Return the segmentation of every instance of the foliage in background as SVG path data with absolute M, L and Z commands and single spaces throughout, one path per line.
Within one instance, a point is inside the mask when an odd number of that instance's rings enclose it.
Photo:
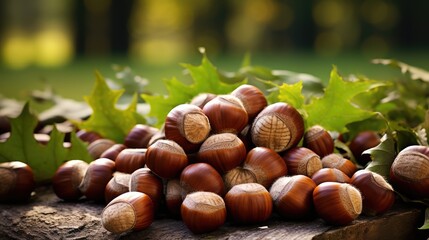
M 140 95 L 144 93 L 146 88 L 149 83 L 147 79 L 138 75 L 133 72 L 131 68 L 127 66 L 113 65 L 112 67 L 115 72 L 115 78 L 107 78 L 105 79 L 109 87 L 110 88 L 116 90 L 124 90 L 123 94 L 119 100 L 121 102 L 125 103 L 130 102 L 134 94 Z M 137 100 L 141 100 L 140 98 Z
M 345 81 L 338 73 L 335 66 L 330 75 L 330 80 L 328 85 L 325 89 L 323 96 L 311 98 L 308 104 L 303 104 L 305 101 L 300 101 L 299 105 L 294 106 L 301 111 L 306 121 L 307 128 L 318 124 L 329 131 L 335 131 L 341 133 L 347 131 L 346 126 L 350 123 L 364 120 L 373 116 L 376 112 L 363 109 L 358 106 L 352 101 L 355 96 L 359 94 L 384 85 L 375 81 L 366 80 L 350 81 Z M 278 97 L 279 101 L 290 101 L 291 97 L 297 98 L 301 93 L 297 91 L 289 91 L 290 86 L 284 84 L 280 86 L 280 93 Z M 297 99 L 302 99 L 305 97 L 300 97 Z
M 78 128 L 96 132 L 105 138 L 111 139 L 118 143 L 122 143 L 130 130 L 137 124 L 145 122 L 144 118 L 136 111 L 137 105 L 137 96 L 135 93 L 131 100 L 131 101 L 126 109 L 118 109 L 116 104 L 121 95 L 123 94 L 124 90 L 111 90 L 106 83 L 103 77 L 98 73 L 96 73 L 96 81 L 90 96 L 85 97 L 85 99 L 92 109 L 94 113 L 86 120 L 81 122 L 77 122 Z
M 209 60 L 204 52 L 200 66 L 196 66 L 189 64 L 181 64 L 189 73 L 194 83 L 188 85 L 177 79 L 173 78 L 164 82 L 169 95 L 157 95 L 141 94 L 142 98 L 150 105 L 150 112 L 148 116 L 156 119 L 155 125 L 159 127 L 163 124 L 168 113 L 171 109 L 180 104 L 190 102 L 191 99 L 201 93 L 227 94 L 239 86 L 247 82 L 244 78 L 243 80 L 231 83 L 226 83 L 222 78 L 217 69 Z
M 11 119 L 11 136 L 5 141 L 7 142 L 0 143 L 0 162 L 19 161 L 26 163 L 32 168 L 37 182 L 45 182 L 50 181 L 58 167 L 67 160 L 80 159 L 88 162 L 92 160 L 86 148 L 86 144 L 81 141 L 72 131 L 71 135 L 71 147 L 66 149 L 63 145 L 65 134 L 58 131 L 55 127 L 50 135 L 50 140 L 47 145 L 43 145 L 35 140 L 33 133 L 38 121 L 37 117 L 30 112 L 29 104 L 27 103 L 23 108 L 21 113 L 17 118 Z

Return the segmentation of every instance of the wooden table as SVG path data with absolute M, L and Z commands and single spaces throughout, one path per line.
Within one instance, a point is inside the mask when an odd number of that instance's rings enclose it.
M 423 224 L 424 208 L 401 203 L 397 203 L 393 209 L 381 216 L 371 217 L 361 216 L 350 225 L 342 227 L 330 226 L 320 219 L 315 219 L 301 222 L 287 221 L 274 214 L 268 222 L 262 224 L 250 226 L 238 226 L 228 222 L 217 231 L 200 235 L 193 235 L 180 220 L 169 218 L 161 214 L 148 229 L 138 232 L 132 232 L 116 235 L 109 232 L 102 227 L 100 217 L 104 205 L 90 202 L 84 200 L 74 203 L 64 202 L 56 197 L 49 186 L 36 188 L 36 194 L 30 202 L 25 204 L 0 204 L 0 239 L 94 239 L 98 240 L 105 239 L 297 239 L 301 240 L 308 239 L 375 239 L 379 240 L 386 239 L 428 239 L 429 232 L 416 229 Z

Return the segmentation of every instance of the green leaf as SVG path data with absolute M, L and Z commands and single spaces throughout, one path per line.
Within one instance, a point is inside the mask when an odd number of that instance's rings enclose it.
M 301 94 L 303 86 L 302 81 L 300 81 L 294 84 L 289 84 L 283 83 L 279 88 L 279 93 L 278 100 L 289 104 L 298 109 L 302 108 L 304 104 L 304 96 Z
M 232 83 L 226 83 L 222 81 L 222 77 L 215 66 L 211 63 L 205 54 L 203 54 L 201 65 L 196 66 L 189 64 L 182 64 L 182 65 L 192 77 L 193 83 L 188 85 L 180 81 L 175 78 L 165 81 L 168 94 L 167 96 L 161 95 L 154 95 L 142 94 L 141 97 L 149 104 L 151 108 L 149 116 L 157 118 L 156 126 L 162 126 L 166 116 L 171 109 L 176 106 L 190 101 L 195 96 L 202 93 L 226 94 L 231 92 L 239 86 L 246 83 L 246 80 Z
M 353 103 L 352 100 L 355 96 L 361 93 L 377 87 L 383 86 L 383 84 L 379 82 L 367 80 L 357 81 L 352 82 L 343 80 L 343 79 L 338 73 L 335 66 L 331 72 L 329 84 L 325 90 L 324 96 L 315 99 L 309 104 L 304 106 L 304 109 L 308 117 L 307 122 L 308 126 L 319 125 L 323 126 L 326 129 L 332 131 L 345 132 L 347 124 L 357 121 L 361 121 L 374 116 L 374 112 L 360 108 Z
M 137 124 L 144 122 L 144 118 L 140 115 L 136 114 L 137 100 L 137 94 L 133 95 L 131 102 L 127 108 L 122 110 L 117 108 L 116 104 L 123 92 L 123 90 L 111 90 L 107 85 L 103 77 L 97 72 L 96 75 L 96 81 L 90 96 L 85 97 L 85 99 L 92 108 L 93 112 L 89 119 L 78 124 L 79 128 L 96 132 L 105 138 L 111 139 L 118 143 L 122 143 L 129 130 Z
M 184 84 L 189 90 L 189 92 L 195 93 L 212 92 L 210 93 L 224 94 L 229 93 L 237 87 L 247 82 L 246 80 L 233 84 L 228 84 L 221 81 L 221 77 L 218 72 L 216 67 L 211 63 L 205 54 L 203 54 L 202 62 L 200 66 L 196 66 L 189 64 L 182 64 L 182 66 L 186 68 L 189 72 L 195 84 L 188 86 Z
M 374 115 L 369 118 L 363 120 L 350 123 L 346 125 L 347 129 L 349 130 L 347 134 L 347 139 L 352 139 L 359 133 L 365 131 L 373 131 L 381 133 L 385 133 L 388 128 L 388 122 L 386 118 L 381 114 L 376 112 Z
M 19 161 L 26 163 L 32 168 L 37 182 L 45 182 L 50 181 L 55 172 L 61 164 L 68 160 L 77 159 L 83 160 L 88 162 L 93 161 L 86 148 L 86 144 L 81 141 L 73 132 L 71 136 L 71 148 L 64 148 L 63 145 L 65 134 L 60 132 L 54 126 L 54 128 L 50 136 L 51 138 L 47 145 L 42 145 L 35 140 L 33 133 L 38 121 L 36 116 L 30 113 L 28 102 L 22 110 L 21 114 L 17 118 L 11 119 L 11 135 L 6 142 L 0 144 L 0 162 Z
M 417 137 L 415 132 L 410 129 L 403 129 L 399 130 L 395 130 L 397 142 L 397 150 L 398 152 L 403 149 L 409 146 L 414 145 L 418 145 Z
M 388 133 L 382 139 L 379 145 L 373 148 L 366 150 L 361 154 L 370 154 L 372 161 L 371 160 L 366 169 L 379 174 L 388 179 L 390 173 L 390 169 L 393 162 L 397 154 L 395 146 L 395 141 L 392 134 Z
M 358 163 L 354 157 L 354 156 L 347 144 L 337 139 L 335 139 L 334 142 L 335 149 L 336 149 L 344 156 L 348 156 L 345 158 L 347 158 L 351 161 L 356 165 L 359 167 L 360 167 L 359 163 Z

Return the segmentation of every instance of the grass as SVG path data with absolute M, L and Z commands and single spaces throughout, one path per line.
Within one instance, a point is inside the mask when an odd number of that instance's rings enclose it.
M 94 81 L 94 71 L 98 70 L 104 77 L 114 77 L 114 72 L 111 64 L 130 66 L 134 72 L 150 81 L 148 88 L 151 92 L 165 93 L 162 80 L 175 76 L 180 80 L 182 75 L 182 68 L 179 63 L 162 66 L 152 66 L 148 64 L 123 57 L 114 57 L 112 58 L 79 58 L 67 66 L 58 68 L 46 68 L 32 67 L 21 70 L 14 70 L 8 69 L 4 66 L 0 66 L 0 94 L 5 97 L 23 100 L 27 99 L 31 90 L 38 89 L 42 90 L 48 85 L 52 87 L 56 93 L 64 97 L 78 100 L 82 100 L 82 96 L 89 95 Z M 377 79 L 389 79 L 399 75 L 399 71 L 385 66 L 374 65 L 370 63 L 371 58 L 358 53 L 352 53 L 329 57 L 316 56 L 310 53 L 302 52 L 298 53 L 288 53 L 274 54 L 264 53 L 252 54 L 252 64 L 264 66 L 275 69 L 281 69 L 312 74 L 326 81 L 333 65 L 337 66 L 341 74 L 345 75 L 352 74 L 358 74 Z M 428 51 L 410 51 L 393 53 L 385 57 L 394 58 L 424 69 L 429 69 Z M 220 69 L 228 71 L 237 70 L 240 66 L 243 55 L 209 56 L 210 60 Z M 187 58 L 181 61 L 198 65 L 200 61 L 200 56 Z

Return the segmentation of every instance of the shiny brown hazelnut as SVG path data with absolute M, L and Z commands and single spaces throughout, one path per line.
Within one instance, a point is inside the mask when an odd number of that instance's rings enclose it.
M 310 149 L 303 147 L 295 147 L 285 152 L 282 156 L 287 166 L 288 172 L 291 175 L 296 175 L 301 174 L 310 177 L 316 172 L 322 168 L 322 163 L 320 157 Z
M 114 144 L 106 150 L 100 155 L 100 158 L 107 158 L 111 160 L 115 161 L 116 158 L 120 152 L 126 148 L 127 147 L 123 144 Z
M 157 133 L 158 129 L 147 125 L 141 124 L 137 124 L 129 131 L 124 140 L 124 145 L 126 145 L 128 149 L 129 148 L 147 148 L 148 145 L 151 138 L 152 138 L 155 133 Z
M 251 128 L 251 125 L 248 125 L 237 135 L 242 141 L 246 148 L 246 150 L 247 152 L 256 147 L 252 141 L 250 132 Z
M 371 160 L 370 156 L 365 154 L 363 156 L 362 153 L 366 150 L 372 148 L 378 145 L 381 141 L 380 137 L 376 132 L 372 131 L 364 131 L 359 133 L 352 139 L 348 145 L 350 150 L 358 163 L 364 166 Z
M 185 152 L 190 153 L 198 151 L 199 148 L 203 141 L 209 136 L 211 129 L 209 120 L 207 116 L 203 113 L 202 109 L 194 105 L 190 104 L 182 104 L 173 108 L 168 114 L 165 121 L 165 126 L 164 130 L 166 139 L 174 141 L 180 145 L 184 150 Z
M 204 141 L 199 150 L 198 155 L 198 161 L 207 163 L 214 167 L 221 175 L 228 171 L 240 165 L 244 160 L 246 156 L 246 149 L 242 141 L 235 135 L 231 133 L 221 133 L 212 135 Z
M 114 199 L 115 198 L 124 193 L 129 191 L 129 185 L 130 177 L 131 175 L 127 173 L 115 172 L 114 171 L 113 176 L 107 184 L 105 188 L 104 197 L 105 195 L 105 202 L 108 203 Z
M 243 84 L 236 88 L 231 94 L 241 100 L 245 109 L 248 114 L 248 118 L 252 120 L 256 117 L 258 113 L 264 109 L 268 104 L 267 99 L 266 99 L 264 94 L 261 90 L 254 86 L 253 85 Z
M 76 136 L 82 140 L 82 141 L 90 143 L 94 142 L 95 140 L 102 139 L 102 138 L 98 133 L 90 131 L 87 131 L 83 129 L 80 130 L 76 132 Z
M 358 188 L 363 198 L 363 213 L 370 216 L 381 214 L 389 210 L 393 205 L 395 201 L 395 193 L 391 185 L 380 175 L 374 172 L 366 170 L 359 170 L 352 176 L 351 180 L 351 184 Z
M 343 157 L 339 154 L 333 153 L 322 158 L 322 166 L 325 168 L 335 168 L 340 170 L 350 177 L 357 171 L 357 166 L 351 161 Z
M 75 201 L 79 199 L 83 195 L 79 188 L 80 183 L 81 183 L 89 165 L 88 163 L 81 160 L 69 160 L 61 165 L 57 170 L 54 175 L 52 179 L 52 185 L 54 192 L 56 196 L 64 200 L 69 201 Z
M 208 117 L 212 130 L 216 133 L 223 133 L 227 132 L 230 133 L 237 134 L 243 130 L 248 123 L 248 116 L 246 111 L 242 103 L 238 98 L 231 95 L 219 95 L 204 105 L 203 110 L 204 114 Z
M 205 105 L 205 104 L 213 99 L 217 96 L 216 94 L 208 93 L 201 93 L 191 99 L 190 104 L 195 105 L 202 109 Z
M 350 183 L 350 177 L 348 177 L 345 173 L 338 169 L 334 168 L 322 168 L 313 174 L 311 178 L 315 182 L 317 186 L 318 185 L 324 182 L 331 182 L 346 183 Z
M 181 207 L 182 201 L 183 203 L 182 194 L 182 190 L 179 179 L 170 179 L 169 181 L 168 179 L 165 188 L 165 200 L 168 211 L 171 215 L 176 216 L 174 217 L 180 216 Z
M 119 196 L 111 201 L 103 210 L 101 216 L 101 222 L 104 228 L 109 231 L 113 233 L 121 233 L 133 230 L 133 231 L 137 231 L 142 230 L 150 226 L 154 219 L 154 209 L 152 201 L 149 196 L 143 193 L 139 192 L 128 192 Z
M 316 187 L 313 192 L 313 201 L 317 214 L 324 220 L 330 224 L 337 225 L 347 225 L 357 218 L 362 213 L 362 196 L 357 188 L 347 183 L 325 182 Z
M 0 202 L 23 202 L 27 201 L 31 198 L 31 194 L 35 188 L 35 181 L 33 172 L 29 165 L 25 163 L 18 161 L 8 162 L 0 163 Z
M 322 127 L 317 125 L 309 128 L 304 134 L 303 142 L 303 146 L 308 148 L 310 149 L 317 154 L 322 158 L 327 155 L 331 154 L 334 150 L 334 141 L 330 134 Z
M 162 125 L 162 126 L 150 139 L 148 143 L 148 148 L 151 144 L 152 146 L 156 141 L 164 139 L 166 139 L 165 136 L 164 125 Z
M 129 183 L 129 190 L 134 191 L 141 192 L 147 194 L 153 201 L 155 209 L 158 208 L 163 198 L 163 188 L 164 188 L 162 180 L 159 177 L 152 173 L 150 169 L 146 168 L 141 168 L 134 171 L 131 175 Z
M 300 141 L 304 134 L 304 120 L 298 111 L 290 105 L 282 102 L 278 102 L 267 106 L 266 108 L 259 113 L 253 122 L 251 132 L 252 142 L 257 146 L 270 148 L 277 152 L 282 152 L 296 146 Z
M 178 144 L 173 141 L 169 140 L 158 140 L 153 144 L 148 147 L 146 154 L 146 164 L 149 169 L 154 173 L 162 178 L 171 179 L 179 176 L 181 172 L 188 164 L 188 159 L 186 154 L 182 148 Z
M 105 151 L 114 145 L 115 145 L 115 142 L 111 140 L 107 139 L 99 139 L 89 144 L 87 148 L 89 153 L 93 159 L 99 159 L 102 154 Z
M 226 173 L 223 176 L 226 191 L 229 191 L 233 186 L 244 183 L 256 183 L 257 181 L 255 174 L 251 171 L 247 169 L 245 169 L 241 167 L 237 167 L 231 170 L 230 170 Z
M 295 175 L 293 176 L 282 177 L 276 180 L 272 185 L 270 189 L 270 194 L 273 200 L 274 206 L 276 211 L 284 217 L 290 219 L 303 219 L 311 216 L 314 210 L 313 205 L 313 192 L 317 185 L 309 177 L 302 175 Z
M 138 169 L 144 167 L 146 162 L 146 155 L 147 149 L 145 148 L 129 148 L 121 151 L 117 156 L 115 160 L 116 170 L 120 172 L 128 173 L 132 173 Z
M 80 190 L 87 199 L 96 201 L 100 201 L 100 202 L 105 200 L 104 191 L 105 193 L 105 188 L 107 184 L 113 176 L 115 169 L 115 162 L 109 159 L 104 158 L 100 158 L 91 162 L 88 167 L 83 179 L 79 187 Z
M 424 155 L 429 157 L 429 148 L 428 146 L 418 145 L 411 145 L 405 148 L 400 151 L 402 153 L 409 152 L 418 152 Z
M 335 168 L 341 171 L 347 175 L 347 176 L 352 177 L 353 175 L 357 170 L 357 166 L 351 161 L 345 158 L 340 154 L 336 153 L 332 153 L 322 158 L 322 166 L 325 168 Z
M 429 198 L 429 153 L 428 147 L 418 146 L 410 146 L 402 150 L 401 150 L 392 163 L 390 171 L 390 181 L 394 188 L 394 189 L 408 197 L 415 199 L 422 199 Z
M 265 221 L 271 216 L 273 207 L 273 203 L 270 194 L 265 187 L 257 183 L 246 183 L 244 184 L 240 184 L 233 187 L 228 191 L 224 198 L 228 213 L 235 223 L 244 224 L 260 223 Z
M 216 194 L 222 196 L 225 194 L 225 187 L 221 175 L 210 165 L 206 163 L 195 163 L 187 166 L 182 172 L 180 176 L 180 183 L 182 190 L 182 198 L 185 199 L 186 195 L 190 193 L 200 191 L 217 193 Z
M 181 213 L 182 219 L 185 224 L 193 233 L 197 234 L 210 232 L 215 230 L 222 226 L 225 223 L 227 214 L 225 203 L 221 196 L 220 196 L 212 192 L 197 191 L 187 195 L 183 202 L 181 206 Z
M 242 167 L 251 171 L 255 175 L 257 182 L 262 185 L 268 189 L 274 181 L 278 178 L 287 175 L 287 167 L 285 162 L 281 156 L 278 153 L 271 149 L 263 147 L 256 147 L 249 151 Z

